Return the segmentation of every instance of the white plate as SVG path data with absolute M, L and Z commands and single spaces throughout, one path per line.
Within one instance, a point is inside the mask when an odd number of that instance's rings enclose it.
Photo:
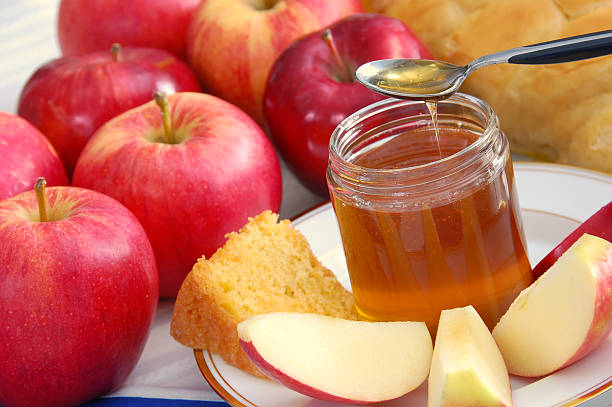
M 612 199 L 612 177 L 602 174 L 567 166 L 533 163 L 515 163 L 515 171 L 531 263 L 536 263 L 579 224 Z M 572 406 L 599 395 L 612 386 L 612 335 L 592 353 L 580 361 L 554 374 L 538 379 L 511 378 L 514 407 Z M 195 351 L 196 360 L 205 378 L 217 393 L 235 407 L 294 407 L 303 406 L 314 407 L 339 405 L 309 398 L 273 382 L 251 376 L 225 363 L 221 358 L 206 351 Z M 344 285 L 350 289 L 346 266 L 335 216 L 331 205 L 327 203 L 297 218 L 293 223 L 308 239 L 314 252 L 326 266 L 333 270 Z M 379 406 L 426 406 L 426 383 L 417 390 L 399 399 L 381 404 Z M 611 406 L 612 391 L 597 399 L 599 405 Z

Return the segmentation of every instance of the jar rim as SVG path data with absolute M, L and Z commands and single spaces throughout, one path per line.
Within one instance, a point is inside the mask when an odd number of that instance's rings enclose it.
M 389 110 L 424 103 L 424 101 L 414 100 L 405 100 L 393 98 L 387 98 L 364 107 L 346 118 L 337 126 L 331 136 L 329 146 L 330 160 L 334 159 L 342 161 L 342 165 L 353 171 L 367 170 L 370 174 L 383 175 L 398 175 L 430 169 L 450 162 L 459 160 L 473 152 L 482 148 L 492 142 L 499 130 L 499 121 L 491 106 L 486 102 L 474 96 L 462 93 L 456 93 L 448 98 L 436 102 L 440 104 L 448 103 L 462 105 L 474 110 L 479 109 L 484 115 L 486 121 L 482 132 L 477 139 L 462 149 L 450 155 L 440 159 L 417 165 L 399 168 L 370 168 L 348 161 L 346 157 L 347 152 L 339 151 L 339 142 L 341 137 L 364 121 Z

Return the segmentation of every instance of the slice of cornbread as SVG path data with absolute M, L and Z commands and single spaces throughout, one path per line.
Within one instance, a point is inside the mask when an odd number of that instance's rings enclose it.
M 210 259 L 200 258 L 182 284 L 175 304 L 171 326 L 171 335 L 183 345 L 196 349 L 207 349 L 219 355 L 228 363 L 257 376 L 263 376 L 243 352 L 239 345 L 236 328 L 237 324 L 257 314 L 285 311 L 315 313 L 348 319 L 357 319 L 353 297 L 338 281 L 333 273 L 322 265 L 312 252 L 304 236 L 290 225 L 288 220 L 278 221 L 278 215 L 267 210 L 250 220 L 238 233 L 230 233 L 226 242 Z

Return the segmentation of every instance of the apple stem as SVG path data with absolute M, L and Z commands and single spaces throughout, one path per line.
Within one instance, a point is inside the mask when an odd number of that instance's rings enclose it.
M 354 82 L 354 78 L 353 73 L 347 64 L 345 64 L 341 58 L 337 48 L 332 34 L 330 28 L 324 30 L 321 36 L 323 40 L 327 45 L 334 59 L 341 76 L 342 81 L 350 82 Z
M 34 189 L 36 193 L 39 212 L 39 217 L 41 222 L 48 222 L 47 213 L 47 203 L 45 190 L 46 188 L 46 179 L 43 177 L 39 177 L 34 185 Z
M 113 43 L 111 47 L 111 56 L 113 61 L 116 62 L 118 61 L 119 57 L 119 53 L 121 48 L 120 44 L 117 43 Z
M 172 125 L 170 115 L 170 109 L 167 94 L 164 92 L 157 91 L 159 92 L 155 92 L 154 97 L 157 104 L 160 108 L 163 122 L 165 141 L 169 144 L 174 144 L 174 140 L 173 136 Z

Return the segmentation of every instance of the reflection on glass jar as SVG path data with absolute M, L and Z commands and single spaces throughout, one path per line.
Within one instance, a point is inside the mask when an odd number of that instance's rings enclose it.
M 497 117 L 485 102 L 468 95 L 457 94 L 438 103 L 438 138 L 434 132 L 430 113 L 423 102 L 388 99 L 372 105 L 354 114 L 339 125 L 331 137 L 328 183 L 341 234 L 352 287 L 360 316 L 367 320 L 408 320 L 425 321 L 434 334 L 441 310 L 472 304 L 491 329 L 520 291 L 532 282 L 507 140 L 501 131 Z

